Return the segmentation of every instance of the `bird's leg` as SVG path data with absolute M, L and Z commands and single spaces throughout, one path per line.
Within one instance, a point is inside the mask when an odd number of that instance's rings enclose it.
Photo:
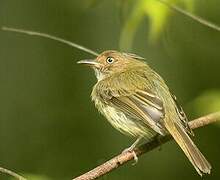
M 140 138 L 137 138 L 133 144 L 129 147 L 124 150 L 123 152 L 128 152 L 126 151 L 132 152 L 137 145 L 140 141 L 142 138 L 143 137 L 138 137 Z
M 140 137 L 136 139 L 134 143 L 129 147 L 124 150 L 123 150 L 122 154 L 123 153 L 129 152 L 133 154 L 134 159 L 135 163 L 131 164 L 133 165 L 137 163 L 138 162 L 138 158 L 134 150 L 135 148 L 142 138 L 142 136 L 140 136 Z
M 158 133 L 155 137 L 155 139 L 159 144 L 159 151 L 163 150 L 162 149 L 162 146 L 161 137 Z

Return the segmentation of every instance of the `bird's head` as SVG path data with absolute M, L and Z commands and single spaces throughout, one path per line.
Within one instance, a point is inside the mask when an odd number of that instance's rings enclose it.
M 100 80 L 110 76 L 116 73 L 119 73 L 128 70 L 128 69 L 137 67 L 138 66 L 142 66 L 146 64 L 142 61 L 144 58 L 138 56 L 134 54 L 126 53 L 124 53 L 112 50 L 107 50 L 109 51 L 105 51 L 98 56 L 94 59 L 90 59 L 78 61 L 79 64 L 84 64 L 89 66 L 92 67 L 95 71 L 96 76 L 98 80 Z

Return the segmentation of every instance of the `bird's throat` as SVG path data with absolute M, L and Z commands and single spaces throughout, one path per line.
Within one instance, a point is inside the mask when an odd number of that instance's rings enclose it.
M 94 67 L 95 75 L 98 81 L 102 80 L 102 79 L 106 78 L 106 74 L 105 74 L 99 70 L 95 68 Z

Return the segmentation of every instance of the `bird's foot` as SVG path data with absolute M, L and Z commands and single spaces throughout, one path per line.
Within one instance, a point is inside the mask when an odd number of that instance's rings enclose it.
M 138 158 L 136 152 L 134 150 L 135 147 L 131 147 L 124 149 L 122 153 L 132 153 L 134 160 L 135 161 L 131 164 L 134 165 L 138 163 Z
M 126 152 L 132 153 L 133 157 L 135 162 L 131 164 L 133 165 L 137 164 L 138 160 L 138 158 L 134 150 L 135 148 L 142 138 L 143 137 L 139 137 L 132 145 L 124 150 L 123 151 L 122 153 L 128 153 Z

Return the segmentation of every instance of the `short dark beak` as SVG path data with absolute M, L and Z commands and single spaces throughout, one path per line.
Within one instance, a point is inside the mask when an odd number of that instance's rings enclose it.
M 81 60 L 76 63 L 81 64 L 83 64 L 94 67 L 100 67 L 100 63 L 97 62 L 93 59 L 87 59 L 85 60 Z

